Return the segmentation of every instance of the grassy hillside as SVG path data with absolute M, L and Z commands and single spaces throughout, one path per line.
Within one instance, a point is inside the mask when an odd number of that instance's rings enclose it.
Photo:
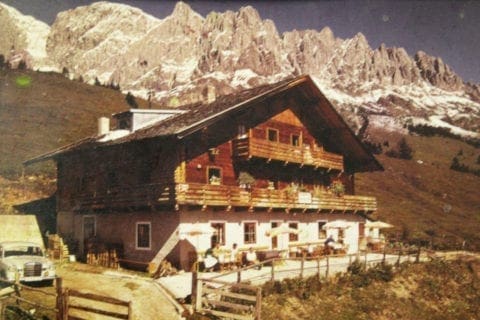
M 474 161 L 480 154 L 480 150 L 460 141 L 441 137 L 422 137 L 409 135 L 405 138 L 414 151 L 412 160 L 407 160 L 392 158 L 380 154 L 377 158 L 384 167 L 386 171 L 357 175 L 357 193 L 377 196 L 379 209 L 376 215 L 380 219 L 394 224 L 396 228 L 390 231 L 391 235 L 399 238 L 418 239 L 432 242 L 437 247 L 459 248 L 463 245 L 470 249 L 480 250 L 480 193 L 480 177 L 470 173 L 463 173 L 449 169 L 453 159 L 462 149 L 463 161 L 473 168 L 478 168 Z
M 407 141 L 414 151 L 412 160 L 402 160 L 379 155 L 379 159 L 386 171 L 357 175 L 356 194 L 377 196 L 379 209 L 376 217 L 396 225 L 390 236 L 407 240 L 418 239 L 432 241 L 438 247 L 458 248 L 465 242 L 466 248 L 480 250 L 480 196 L 480 176 L 449 170 L 452 159 L 460 153 L 460 160 L 472 168 L 480 169 L 478 162 L 480 150 L 453 138 L 407 136 Z M 95 133 L 98 117 L 129 109 L 124 96 L 119 91 L 68 80 L 63 75 L 23 71 L 0 70 L 0 135 L 2 139 L 0 145 L 0 175 L 14 180 L 1 180 L 0 197 L 0 208 L 5 212 L 12 212 L 12 205 L 37 200 L 34 195 L 50 196 L 53 188 L 47 186 L 37 178 L 34 185 L 29 179 L 16 180 L 23 168 L 21 163 L 26 160 Z M 48 167 L 44 164 L 27 168 L 27 174 L 41 171 L 54 176 L 55 170 L 51 162 Z M 378 132 L 372 134 L 393 146 L 399 136 Z M 141 108 L 147 108 L 147 102 L 136 99 Z M 37 187 L 44 189 L 37 192 L 32 191 Z
M 339 276 L 333 281 L 319 283 L 315 278 L 305 280 L 295 279 L 273 284 L 266 284 L 263 289 L 262 318 L 266 320 L 301 319 L 374 319 L 382 320 L 393 319 L 477 319 L 480 312 L 480 259 L 472 257 L 465 257 L 454 261 L 435 260 L 431 262 L 416 264 L 405 264 L 395 271 L 387 266 L 378 266 L 367 271 L 356 268 L 352 268 L 350 273 Z
M 22 162 L 28 159 L 73 142 L 81 138 L 95 134 L 97 129 L 97 119 L 101 116 L 109 116 L 113 113 L 129 109 L 124 96 L 120 91 L 69 80 L 60 74 L 29 71 L 0 69 L 0 135 L 2 139 L 0 146 L 0 175 L 10 177 L 18 176 L 22 171 Z M 54 175 L 53 165 L 48 166 L 44 164 L 35 168 Z M 136 100 L 141 107 L 146 105 L 145 101 Z

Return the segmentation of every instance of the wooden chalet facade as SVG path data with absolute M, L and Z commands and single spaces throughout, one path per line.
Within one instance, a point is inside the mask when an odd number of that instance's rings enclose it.
M 148 262 L 158 259 L 162 249 L 167 259 L 182 268 L 189 269 L 199 253 L 205 250 L 215 241 L 229 249 L 236 242 L 240 248 L 281 249 L 308 244 L 322 244 L 328 233 L 343 240 L 350 253 L 357 250 L 366 216 L 376 210 L 376 199 L 355 194 L 354 173 L 365 171 L 382 170 L 381 165 L 365 149 L 332 106 L 307 75 L 270 85 L 261 86 L 232 95 L 219 97 L 214 102 L 162 110 L 133 110 L 114 115 L 117 124 L 115 129 L 62 148 L 28 161 L 32 162 L 54 159 L 58 167 L 57 208 L 57 230 L 62 236 L 75 239 L 82 254 L 86 240 L 94 237 L 99 241 L 121 245 L 125 259 Z M 270 236 L 269 231 L 280 226 L 299 231 Z M 345 228 L 324 229 L 325 223 L 337 220 L 344 221 Z M 334 183 L 340 190 L 332 190 Z

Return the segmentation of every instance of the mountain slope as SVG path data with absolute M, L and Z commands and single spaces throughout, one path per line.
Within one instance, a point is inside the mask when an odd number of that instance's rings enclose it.
M 129 108 L 124 95 L 118 91 L 66 79 L 62 74 L 0 69 L 0 135 L 2 139 L 0 146 L 0 175 L 7 176 L 17 176 L 23 171 L 22 162 L 28 159 L 97 133 L 97 119 L 101 116 L 109 116 L 115 112 L 123 111 Z M 28 79 L 28 85 L 19 85 L 19 79 Z M 51 174 L 55 172 L 51 166 L 42 168 Z M 138 99 L 139 106 L 147 107 L 147 102 Z
M 196 13 L 186 3 L 178 2 L 172 14 L 163 19 L 158 19 L 130 6 L 105 2 L 99 2 L 60 13 L 51 28 L 46 39 L 44 33 L 37 36 L 46 40 L 46 51 L 51 62 L 58 70 L 68 69 L 72 78 L 81 77 L 92 84 L 96 79 L 105 84 L 117 84 L 124 90 L 145 98 L 150 97 L 162 104 L 170 104 L 173 97 L 182 104 L 199 100 L 207 86 L 214 86 L 218 95 L 227 94 L 243 88 L 276 81 L 288 76 L 306 73 L 316 79 L 320 87 L 358 131 L 366 126 L 383 127 L 387 120 L 396 131 L 409 124 L 422 123 L 450 128 L 458 134 L 478 137 L 480 129 L 480 87 L 463 81 L 442 59 L 419 52 L 412 57 L 402 48 L 388 48 L 382 44 L 377 50 L 370 47 L 366 38 L 360 33 L 350 39 L 338 39 L 330 29 L 292 31 L 279 35 L 273 21 L 262 19 L 253 7 L 243 7 L 238 12 L 210 13 L 205 18 Z M 13 16 L 0 23 L 8 28 L 19 18 Z

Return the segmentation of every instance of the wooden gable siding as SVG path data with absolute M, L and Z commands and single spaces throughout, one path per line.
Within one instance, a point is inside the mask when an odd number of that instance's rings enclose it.
M 231 156 L 231 142 L 227 142 L 187 162 L 186 167 L 186 181 L 188 182 L 204 184 L 208 184 L 207 171 L 209 167 L 221 168 L 222 174 L 222 184 L 233 185 L 237 184 Z
M 57 204 L 58 210 L 68 210 L 81 203 L 103 203 L 111 199 L 119 205 L 123 199 L 133 199 L 136 193 L 139 197 L 146 196 L 152 185 L 173 185 L 175 181 L 175 170 L 179 164 L 177 151 L 169 142 L 161 144 L 152 141 L 127 144 L 109 148 L 104 148 L 92 151 L 76 153 L 72 155 L 62 157 L 58 162 L 58 168 L 57 191 L 59 195 Z M 128 201 L 124 204 L 128 206 Z

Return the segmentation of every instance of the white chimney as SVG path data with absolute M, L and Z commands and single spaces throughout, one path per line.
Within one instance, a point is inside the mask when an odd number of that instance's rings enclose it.
M 207 103 L 211 103 L 215 101 L 216 99 L 216 91 L 214 86 L 209 85 L 207 88 Z
M 110 130 L 110 121 L 108 117 L 100 117 L 98 120 L 98 135 L 103 135 L 107 134 Z

